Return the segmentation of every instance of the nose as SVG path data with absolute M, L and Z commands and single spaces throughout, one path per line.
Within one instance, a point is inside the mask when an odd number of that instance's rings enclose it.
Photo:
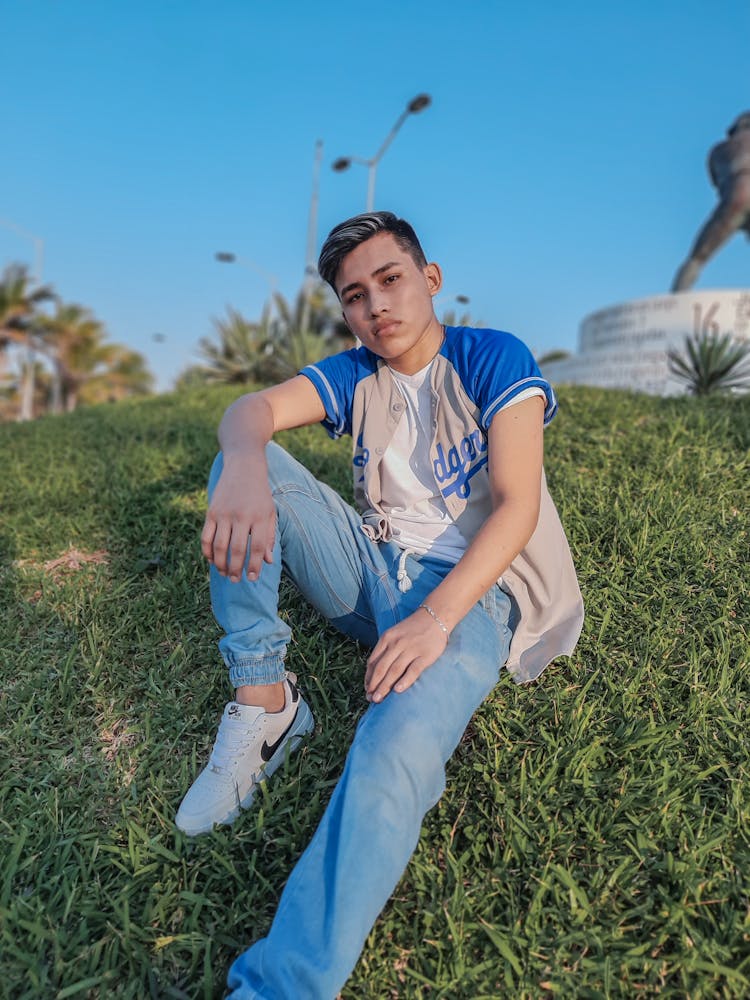
M 374 291 L 370 297 L 370 308 L 372 316 L 375 317 L 387 310 L 387 300 L 381 291 Z

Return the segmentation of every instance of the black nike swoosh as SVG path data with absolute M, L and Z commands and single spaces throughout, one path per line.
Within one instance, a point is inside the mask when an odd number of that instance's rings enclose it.
M 294 717 L 287 728 L 278 739 L 278 740 L 271 745 L 264 741 L 260 753 L 264 762 L 268 762 L 273 756 L 285 739 L 296 719 L 296 712 Z

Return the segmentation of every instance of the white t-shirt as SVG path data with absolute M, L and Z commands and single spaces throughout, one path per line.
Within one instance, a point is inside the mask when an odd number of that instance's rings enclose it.
M 430 458 L 432 411 L 431 403 L 430 364 L 415 374 L 407 375 L 391 369 L 391 373 L 404 398 L 405 408 L 394 435 L 380 463 L 382 506 L 390 521 L 393 540 L 401 547 L 451 563 L 457 563 L 467 548 L 466 539 L 450 517 L 436 481 Z M 536 395 L 544 397 L 542 388 L 532 387 L 515 396 L 503 409 Z

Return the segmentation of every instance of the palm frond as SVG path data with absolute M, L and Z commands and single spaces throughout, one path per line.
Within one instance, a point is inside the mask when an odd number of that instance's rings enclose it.
M 737 340 L 730 332 L 722 335 L 692 335 L 685 338 L 682 352 L 674 349 L 667 350 L 668 370 L 679 380 L 686 383 L 689 392 L 695 395 L 703 395 L 739 388 L 750 388 L 750 342 Z
M 252 383 L 267 384 L 284 380 L 293 376 L 303 367 L 343 347 L 339 305 L 322 284 L 299 292 L 292 304 L 280 292 L 273 295 L 273 316 L 270 305 L 266 307 L 259 321 L 249 321 L 236 310 L 227 305 L 227 318 L 214 321 L 214 337 L 204 337 L 199 341 L 198 352 L 203 363 L 190 373 L 190 379 L 234 384 Z

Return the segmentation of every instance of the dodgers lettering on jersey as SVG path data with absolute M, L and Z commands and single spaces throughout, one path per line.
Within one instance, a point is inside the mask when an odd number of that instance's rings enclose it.
M 446 455 L 442 442 L 437 444 L 437 457 L 433 463 L 434 474 L 443 496 L 447 497 L 454 493 L 462 499 L 466 499 L 471 493 L 470 479 L 488 464 L 488 445 L 483 435 L 477 430 L 462 438 L 459 445 L 450 447 Z

